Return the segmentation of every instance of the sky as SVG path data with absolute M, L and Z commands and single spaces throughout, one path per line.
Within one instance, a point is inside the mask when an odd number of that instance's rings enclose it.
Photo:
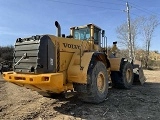
M 108 45 L 111 46 L 113 41 L 118 41 L 117 37 L 116 28 L 127 21 L 127 15 L 125 11 L 126 9 L 126 2 L 128 2 L 130 7 L 130 13 L 131 19 L 135 19 L 137 17 L 141 16 L 145 16 L 156 15 L 160 21 L 160 0 L 127 0 L 129 1 L 123 0 L 0 0 L 0 46 L 14 45 L 17 38 L 21 38 L 28 37 L 35 35 L 51 34 L 56 35 L 56 29 L 53 22 L 58 21 L 61 26 L 62 33 L 69 35 L 70 33 L 70 27 L 74 26 L 78 26 L 85 25 L 89 23 L 93 23 L 100 27 L 101 29 L 105 30 L 106 35 L 108 39 Z M 151 45 L 151 50 L 158 50 L 160 53 L 160 44 L 158 44 L 160 40 L 160 25 L 155 30 L 152 40 Z M 138 43 L 143 48 L 143 42 L 141 38 L 138 38 Z

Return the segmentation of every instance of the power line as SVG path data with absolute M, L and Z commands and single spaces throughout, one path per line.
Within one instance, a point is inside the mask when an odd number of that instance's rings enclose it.
M 132 4 L 132 7 L 137 9 L 138 10 L 139 10 L 148 14 L 149 13 L 149 14 L 153 12 L 149 12 L 145 10 L 134 6 Z
M 101 3 L 111 4 L 116 5 L 124 6 L 124 4 L 113 3 L 109 2 L 100 1 L 94 0 L 86 0 L 88 1 Z
M 142 7 L 142 6 L 136 5 L 135 3 L 132 2 L 129 2 L 131 4 L 131 7 L 132 7 L 143 12 L 148 14 L 151 14 L 151 13 L 156 15 L 160 15 L 159 13 L 157 13 Z M 126 3 L 127 2 L 127 0 L 120 0 L 120 1 L 122 1 Z M 119 1 L 119 0 L 118 0 Z M 159 17 L 159 16 L 158 17 Z
M 116 9 L 103 7 L 93 6 L 90 5 L 80 4 L 69 2 L 60 1 L 56 0 L 49 0 L 47 1 L 54 2 L 68 4 L 70 4 L 80 6 L 92 7 L 97 8 L 101 8 L 115 11 L 123 11 L 120 9 Z
M 135 4 L 136 3 L 130 2 L 128 2 L 132 5 L 131 6 L 139 10 L 148 14 L 148 13 L 151 14 L 149 13 L 160 15 L 160 14 L 147 9 Z M 125 0 L 120 0 L 123 1 Z
M 155 14 L 160 15 L 159 13 L 156 13 L 152 11 L 145 8 L 142 8 L 142 7 L 135 4 L 131 2 L 130 3 L 134 5 L 133 7 L 144 12 L 148 13 L 152 13 Z M 135 6 L 136 6 L 137 7 L 135 7 Z
M 130 13 L 135 16 L 140 17 L 140 16 L 134 13 Z
M 131 6 L 134 8 L 136 8 L 136 9 L 141 11 L 147 14 L 150 14 L 155 15 L 159 18 L 160 18 L 159 14 L 160 16 L 160 14 L 150 11 L 146 9 L 146 10 L 142 8 L 138 8 L 139 7 Z M 132 12 L 132 14 L 133 14 L 133 13 Z M 135 15 L 135 14 L 134 13 L 134 15 Z M 138 17 L 139 17 L 139 16 L 138 15 Z

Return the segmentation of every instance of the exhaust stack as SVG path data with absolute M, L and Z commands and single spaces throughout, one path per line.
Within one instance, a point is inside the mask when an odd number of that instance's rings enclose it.
M 61 27 L 59 23 L 57 22 L 59 21 L 55 21 L 55 25 L 57 28 L 57 37 L 61 37 Z

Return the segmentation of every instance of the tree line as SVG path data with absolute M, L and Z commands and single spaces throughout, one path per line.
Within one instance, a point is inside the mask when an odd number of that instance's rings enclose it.
M 0 63 L 2 63 L 6 61 L 6 62 L 9 61 L 13 61 L 13 55 L 14 47 L 12 46 L 0 46 Z

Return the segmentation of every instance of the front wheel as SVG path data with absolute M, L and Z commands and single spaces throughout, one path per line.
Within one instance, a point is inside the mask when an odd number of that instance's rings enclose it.
M 117 72 L 115 71 L 111 72 L 111 78 L 113 83 L 113 87 L 126 89 L 130 89 L 133 83 L 133 76 L 134 78 L 133 72 L 133 68 L 131 63 L 127 62 L 126 61 L 121 70 L 122 71 Z
M 108 77 L 106 67 L 103 62 L 99 61 L 95 64 L 95 65 L 93 69 L 92 68 L 91 73 L 92 74 L 88 75 L 88 79 L 92 80 L 91 81 L 91 85 L 90 83 L 87 87 L 87 93 L 80 94 L 80 98 L 82 101 L 94 103 L 99 103 L 105 100 L 106 97 L 108 92 Z

